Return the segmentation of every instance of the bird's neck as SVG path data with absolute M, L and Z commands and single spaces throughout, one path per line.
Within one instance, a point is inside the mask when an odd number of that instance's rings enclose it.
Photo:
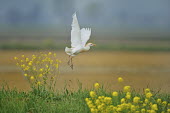
M 90 48 L 91 47 L 87 45 L 83 48 L 86 50 L 89 50 Z

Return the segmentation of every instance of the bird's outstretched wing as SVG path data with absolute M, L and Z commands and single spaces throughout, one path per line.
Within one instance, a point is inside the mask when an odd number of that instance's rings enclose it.
M 71 27 L 72 25 L 71 36 L 71 47 L 82 46 L 81 35 L 79 24 L 77 18 L 76 13 L 74 13 L 72 17 L 73 19 L 72 23 Z
M 82 45 L 85 46 L 85 45 L 90 38 L 91 32 L 91 28 L 82 28 L 81 31 L 81 35 Z

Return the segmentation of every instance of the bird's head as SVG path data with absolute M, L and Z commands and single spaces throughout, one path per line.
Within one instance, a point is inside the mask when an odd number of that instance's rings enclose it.
M 91 43 L 87 43 L 86 46 L 96 46 L 96 44 Z

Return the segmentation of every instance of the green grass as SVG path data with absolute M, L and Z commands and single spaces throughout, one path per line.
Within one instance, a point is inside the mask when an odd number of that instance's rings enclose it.
M 97 46 L 92 49 L 97 50 L 106 50 L 110 51 L 108 50 L 121 51 L 170 51 L 170 46 L 156 45 L 145 45 L 147 46 L 142 45 L 138 44 L 140 45 L 128 44 L 98 44 Z M 0 49 L 5 50 L 50 50 L 48 49 L 53 50 L 64 50 L 65 47 L 70 45 L 66 45 L 59 43 L 57 44 L 52 42 L 48 43 L 44 43 L 38 42 L 40 43 L 1 43 L 0 45 Z
M 60 91 L 54 92 L 56 93 L 46 91 L 40 92 L 36 90 L 27 92 L 19 91 L 17 89 L 1 88 L 0 91 L 0 113 L 89 113 L 89 110 L 84 100 L 87 96 L 88 98 L 88 90 L 81 90 L 81 89 L 74 92 L 68 91 L 67 89 L 59 92 Z
M 66 89 L 61 90 L 63 91 L 50 92 L 46 91 L 40 92 L 36 90 L 26 92 L 20 91 L 19 91 L 16 89 L 11 89 L 2 87 L 0 90 L 0 113 L 90 113 L 90 111 L 87 105 L 86 106 L 85 98 L 90 97 L 88 93 L 92 90 L 86 90 L 81 89 L 81 87 L 76 91 L 70 91 Z M 163 100 L 167 100 L 165 101 L 170 102 L 170 94 L 156 94 L 153 96 L 156 100 L 156 98 L 160 98 Z M 106 89 L 102 88 L 98 91 L 98 95 L 106 96 L 110 96 L 111 98 L 111 93 L 104 90 Z M 135 96 L 136 95 L 141 97 L 142 99 L 142 95 L 133 91 L 133 95 Z M 120 98 L 121 98 L 126 95 L 124 93 L 120 91 Z

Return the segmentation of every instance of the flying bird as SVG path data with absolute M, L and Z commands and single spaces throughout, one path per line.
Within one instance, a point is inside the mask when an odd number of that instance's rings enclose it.
M 91 46 L 95 46 L 96 44 L 91 43 L 87 43 L 87 42 L 90 38 L 91 34 L 91 28 L 84 28 L 80 29 L 80 28 L 76 14 L 75 12 L 72 17 L 73 19 L 72 23 L 71 27 L 72 25 L 71 34 L 71 48 L 66 47 L 65 50 L 65 52 L 69 55 L 69 59 L 68 64 L 73 70 L 73 65 L 72 58 L 80 53 L 89 51 Z

